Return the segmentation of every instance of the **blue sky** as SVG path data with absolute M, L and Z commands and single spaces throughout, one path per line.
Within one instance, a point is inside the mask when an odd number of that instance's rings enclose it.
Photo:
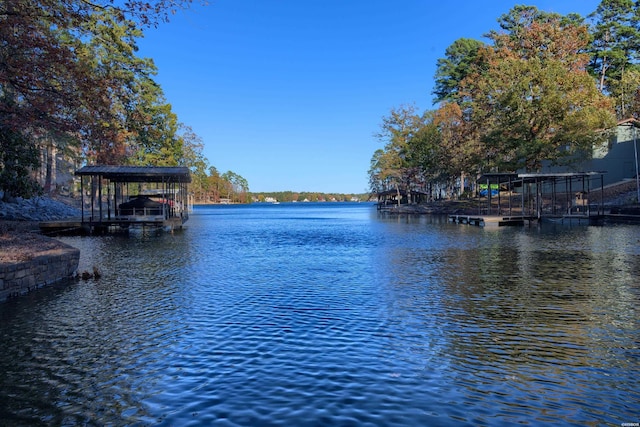
M 385 145 L 375 137 L 383 118 L 394 108 L 412 104 L 421 110 L 433 108 L 433 80 L 437 61 L 457 38 L 465 37 L 486 41 L 482 35 L 498 27 L 497 19 L 517 4 L 534 5 L 540 9 L 564 14 L 575 12 L 585 16 L 596 9 L 600 0 L 541 0 L 526 2 L 462 0 L 450 1 L 410 0 L 211 0 L 205 7 L 194 0 L 195 4 L 172 17 L 171 22 L 147 31 L 140 43 L 139 56 L 153 58 L 160 71 L 156 77 L 180 122 L 191 127 L 203 140 L 205 158 L 222 173 L 232 171 L 246 179 L 252 192 L 287 191 L 307 191 L 331 193 L 362 193 L 368 190 L 368 170 L 373 152 Z

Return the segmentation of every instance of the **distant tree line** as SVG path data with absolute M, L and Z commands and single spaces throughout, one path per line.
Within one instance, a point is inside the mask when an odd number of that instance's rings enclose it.
M 576 14 L 563 15 L 543 12 L 532 6 L 516 6 L 498 19 L 500 30 L 491 30 L 486 36 L 489 43 L 463 38 L 455 41 L 438 61 L 433 94 L 438 108 L 422 112 L 412 105 L 395 107 L 383 120 L 377 136 L 383 145 L 372 156 L 369 172 L 370 190 L 375 193 L 389 190 L 426 192 L 434 196 L 458 196 L 464 192 L 466 182 L 471 182 L 482 172 L 538 171 L 544 161 L 565 165 L 591 152 L 593 145 L 607 139 L 617 120 L 640 115 L 640 1 L 624 0 L 603 0 L 587 20 Z
M 250 203 L 251 199 L 248 182 L 241 176 L 230 171 L 220 174 L 215 167 L 211 166 L 208 170 L 208 174 L 197 173 L 192 175 L 193 180 L 190 188 L 194 196 L 194 202 L 198 204 L 217 203 L 225 202 L 232 203 Z
M 357 194 L 329 193 L 306 192 L 280 191 L 278 192 L 273 192 L 251 193 L 251 200 L 257 202 L 271 202 L 275 201 L 280 202 L 334 202 L 357 202 L 366 201 L 369 199 L 369 195 L 365 193 Z
M 52 164 L 58 156 L 63 156 L 72 169 L 82 164 L 115 164 L 149 166 L 188 166 L 199 191 L 211 191 L 212 198 L 225 197 L 239 199 L 249 190 L 246 181 L 232 171 L 219 175 L 202 154 L 203 142 L 187 125 L 179 122 L 158 83 L 154 80 L 157 70 L 151 59 L 137 57 L 137 41 L 146 29 L 168 21 L 168 17 L 178 10 L 189 6 L 192 0 L 100 0 L 86 1 L 64 0 L 8 0 L 0 2 L 0 189 L 6 201 L 16 196 L 28 197 L 52 189 L 55 169 Z

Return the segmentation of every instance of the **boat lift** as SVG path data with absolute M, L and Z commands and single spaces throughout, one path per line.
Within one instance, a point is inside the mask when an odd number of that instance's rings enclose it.
M 80 168 L 75 174 L 80 177 L 82 216 L 80 225 L 91 233 L 103 233 L 114 228 L 127 229 L 131 227 L 150 227 L 174 229 L 179 228 L 188 220 L 191 207 L 187 184 L 191 182 L 190 170 L 186 167 L 156 167 L 134 166 L 90 165 Z

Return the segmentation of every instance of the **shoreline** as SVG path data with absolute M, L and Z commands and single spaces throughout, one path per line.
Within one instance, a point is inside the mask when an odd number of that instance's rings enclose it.
M 37 222 L 31 221 L 22 222 L 0 220 L 0 303 L 15 297 L 26 294 L 41 287 L 60 282 L 73 277 L 77 272 L 80 255 L 80 250 L 57 240 L 40 234 L 33 229 L 37 226 Z
M 39 198 L 35 204 L 40 208 L 34 211 L 30 208 L 34 205 L 34 201 L 26 200 L 21 202 L 29 208 L 29 216 L 13 218 L 0 214 L 0 264 L 15 263 L 34 258 L 41 252 L 54 248 L 62 248 L 66 245 L 54 238 L 41 234 L 38 223 L 52 218 L 61 219 L 71 218 L 77 215 L 77 209 L 70 206 L 69 201 L 64 202 L 53 199 Z M 479 201 L 474 199 L 466 199 L 464 200 L 443 200 L 430 202 L 425 204 L 403 205 L 389 205 L 384 207 L 378 211 L 390 214 L 429 215 L 476 215 L 483 207 Z M 605 199 L 605 203 L 613 207 L 629 199 L 629 195 L 635 191 L 629 187 L 612 189 Z M 20 210 L 20 206 L 10 206 L 14 212 Z M 9 206 L 0 202 L 0 207 L 6 210 Z
M 26 221 L 0 220 L 0 264 L 15 263 L 31 260 L 40 253 L 65 247 L 66 245 L 56 239 L 40 234 L 38 225 L 38 221 Z

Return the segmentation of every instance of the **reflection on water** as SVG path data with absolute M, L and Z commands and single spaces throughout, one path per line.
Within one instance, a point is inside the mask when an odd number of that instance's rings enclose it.
M 354 204 L 285 204 L 198 208 L 183 232 L 101 237 L 66 237 L 66 242 L 81 249 L 81 271 L 99 267 L 103 278 L 51 287 L 0 306 L 1 368 L 5 374 L 0 381 L 0 420 L 9 425 L 205 425 L 217 422 L 228 425 L 497 425 L 553 423 L 599 425 L 639 421 L 640 327 L 637 308 L 640 295 L 640 232 L 633 226 L 512 228 L 492 230 L 449 224 L 441 217 L 379 216 L 371 206 Z

